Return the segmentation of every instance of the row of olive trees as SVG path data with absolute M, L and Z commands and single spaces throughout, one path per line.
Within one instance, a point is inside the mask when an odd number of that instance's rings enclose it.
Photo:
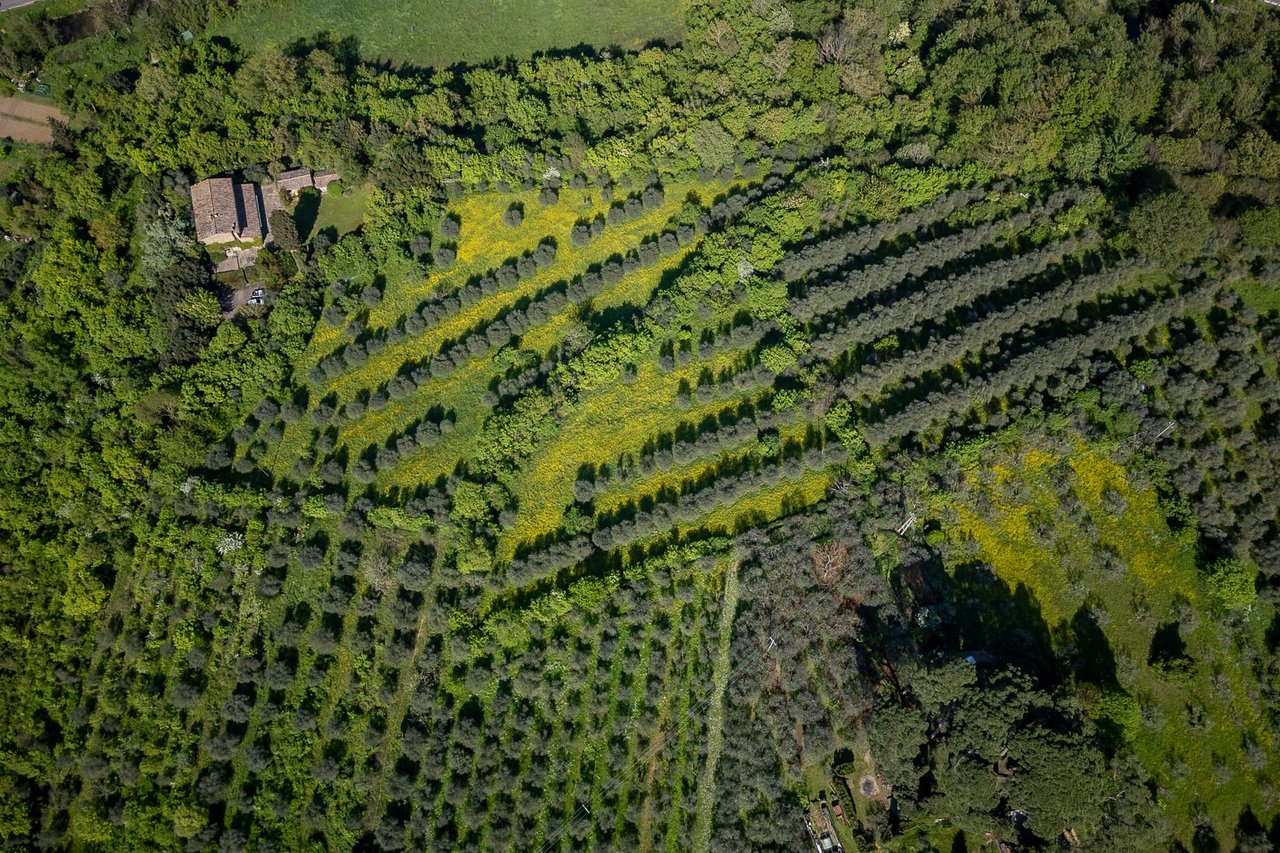
M 758 441 L 761 435 L 780 425 L 795 422 L 801 416 L 798 409 L 776 412 L 768 408 L 749 409 L 738 416 L 731 416 L 726 412 L 717 424 L 705 426 L 688 423 L 678 426 L 666 435 L 650 439 L 638 454 L 621 456 L 613 466 L 603 468 L 593 477 L 581 477 L 575 482 L 574 493 L 576 501 L 586 503 L 596 494 L 606 489 L 658 471 L 668 471 L 674 466 L 687 464 L 699 458 L 717 455 L 727 449 L 751 441 Z
M 508 262 L 489 274 L 474 279 L 451 294 L 434 297 L 421 305 L 417 310 L 399 319 L 396 324 L 376 332 L 368 332 L 361 321 L 354 321 L 346 327 L 347 336 L 354 339 L 352 343 L 329 354 L 310 372 L 309 379 L 314 383 L 333 378 L 347 368 L 358 366 L 367 356 L 375 354 L 389 344 L 394 345 L 421 334 L 429 327 L 437 324 L 484 298 L 512 289 L 554 263 L 556 256 L 556 243 L 550 239 L 542 241 L 536 249 Z
M 1125 341 L 1144 335 L 1183 313 L 1206 309 L 1212 298 L 1212 289 L 1200 284 L 1191 286 L 1186 293 L 1157 301 L 1143 309 L 1099 322 L 1085 331 L 1054 340 L 1013 358 L 998 370 L 971 376 L 965 384 L 949 393 L 933 393 L 878 421 L 864 423 L 864 434 L 868 441 L 878 445 L 946 424 L 951 418 L 989 400 L 1003 397 L 1016 389 L 1028 387 L 1039 377 L 1051 376 L 1098 351 L 1112 350 Z
M 921 375 L 960 361 L 967 355 L 1020 330 L 1071 313 L 1082 303 L 1114 290 L 1147 267 L 1142 261 L 1132 260 L 1095 274 L 1067 280 L 1058 286 L 1045 290 L 1033 290 L 1021 299 L 1000 310 L 977 319 L 966 318 L 955 333 L 931 339 L 923 348 L 902 353 L 891 359 L 864 365 L 842 383 L 842 390 L 851 399 L 874 394 L 909 377 Z
M 908 328 L 922 322 L 943 318 L 951 311 L 990 296 L 1021 281 L 1040 275 L 1093 241 L 1093 234 L 1049 244 L 1033 251 L 994 261 L 963 273 L 936 280 L 897 299 L 880 304 L 845 320 L 845 325 L 815 333 L 812 345 L 813 353 L 820 358 L 832 358 L 857 343 L 870 343 L 897 329 Z
M 581 534 L 513 561 L 510 571 L 514 580 L 522 582 L 550 572 L 564 569 L 590 556 L 595 550 L 608 551 L 661 533 L 677 525 L 689 524 L 718 507 L 728 506 L 749 494 L 801 476 L 804 472 L 842 463 L 847 460 L 847 453 L 842 446 L 832 444 L 825 447 L 812 447 L 788 459 L 770 458 L 759 466 L 732 476 L 718 478 L 698 489 L 681 494 L 666 492 L 659 496 L 664 499 L 650 508 L 608 524 L 600 518 L 592 535 Z
M 841 278 L 808 286 L 804 295 L 792 299 L 790 311 L 804 323 L 826 315 L 841 316 L 849 304 L 867 299 L 880 292 L 898 287 L 902 282 L 925 276 L 932 271 L 938 271 L 992 245 L 1002 235 L 1020 233 L 1034 222 L 1030 213 L 1021 213 L 1007 219 L 986 221 L 956 233 L 914 244 L 900 254 L 881 258 L 870 264 L 845 273 Z
M 818 271 L 845 265 L 853 258 L 877 251 L 881 246 L 940 222 L 959 210 L 986 197 L 989 191 L 985 187 L 975 186 L 948 193 L 917 209 L 910 211 L 895 219 L 822 238 L 788 252 L 778 264 L 778 271 L 786 281 L 798 281 Z M 1002 192 L 1007 188 L 997 187 L 991 192 Z

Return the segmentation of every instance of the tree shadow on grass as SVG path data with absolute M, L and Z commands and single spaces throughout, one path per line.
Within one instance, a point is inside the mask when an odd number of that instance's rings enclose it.
M 1042 617 L 1040 604 L 1033 593 L 1020 583 L 1013 591 L 985 565 L 978 563 L 961 565 L 948 574 L 935 552 L 919 552 L 903 565 L 902 582 L 911 586 L 912 597 L 920 604 L 922 597 L 929 602 L 929 612 L 937 621 L 921 637 L 922 651 L 971 656 L 981 661 L 985 658 L 1013 665 L 1036 678 L 1041 686 L 1050 689 L 1062 682 L 1062 668 L 1053 650 L 1049 627 Z
M 321 201 L 321 195 L 314 191 L 303 190 L 299 195 L 299 199 L 292 215 L 296 223 L 300 238 L 304 242 L 310 239 L 317 220 Z

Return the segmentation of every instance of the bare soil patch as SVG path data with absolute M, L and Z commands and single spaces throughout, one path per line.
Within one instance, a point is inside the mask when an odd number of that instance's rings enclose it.
M 47 124 L 40 124 L 11 117 L 0 113 L 0 137 L 7 138 L 21 142 L 41 143 L 46 144 L 52 142 L 52 128 Z
M 0 136 L 23 142 L 48 143 L 53 140 L 52 131 L 48 123 L 51 118 L 66 122 L 66 118 L 56 106 L 39 103 L 13 96 L 0 97 Z
M 24 119 L 38 123 L 45 124 L 49 118 L 55 118 L 61 121 L 66 121 L 66 118 L 56 106 L 32 101 L 15 96 L 0 97 L 0 113 Z

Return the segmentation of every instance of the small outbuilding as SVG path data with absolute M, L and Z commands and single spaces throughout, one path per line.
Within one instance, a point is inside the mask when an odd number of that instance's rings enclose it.
M 303 168 L 298 168 L 282 172 L 277 179 L 276 183 L 280 190 L 287 192 L 291 195 L 295 195 L 303 189 L 313 187 L 314 183 L 311 170 Z
M 280 190 L 295 196 L 304 189 L 314 188 L 323 193 L 329 184 L 340 178 L 340 174 L 332 170 L 323 170 L 315 172 L 305 168 L 296 168 L 281 173 L 277 179 L 276 183 Z

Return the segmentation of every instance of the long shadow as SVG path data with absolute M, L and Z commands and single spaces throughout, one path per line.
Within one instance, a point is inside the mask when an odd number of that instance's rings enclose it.
M 1000 665 L 1011 664 L 1032 676 L 1042 688 L 1051 689 L 1062 683 L 1064 672 L 1053 648 L 1049 627 L 1042 617 L 1040 605 L 1033 593 L 1020 583 L 1012 592 L 985 564 L 973 563 L 957 566 L 952 574 L 945 570 L 936 554 L 929 552 L 902 566 L 898 582 L 909 586 L 917 604 L 924 597 L 935 620 L 919 640 L 922 658 L 932 653 L 948 656 L 972 657 L 976 662 Z M 912 575 L 920 577 L 920 582 L 912 583 Z
M 318 216 L 321 200 L 320 193 L 305 190 L 299 194 L 299 198 L 293 215 L 301 240 L 305 242 L 311 237 Z

